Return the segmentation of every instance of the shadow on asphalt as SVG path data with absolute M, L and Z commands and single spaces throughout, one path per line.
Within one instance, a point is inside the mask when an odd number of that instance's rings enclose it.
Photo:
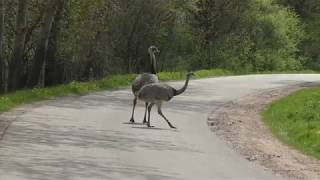
M 133 126 L 132 128 L 138 129 L 151 130 L 158 130 L 167 131 L 178 132 L 178 130 L 176 129 L 171 129 L 167 128 L 169 129 L 164 128 L 150 127 L 141 127 Z
M 47 105 L 60 108 L 83 109 L 95 109 L 98 107 L 103 107 L 108 109 L 121 110 L 127 109 L 130 113 L 132 106 L 132 96 L 130 93 L 116 92 L 100 92 L 100 93 L 88 95 L 89 96 L 75 97 L 67 97 L 58 100 L 54 100 L 47 104 Z M 206 113 L 210 112 L 211 110 L 224 104 L 224 102 L 216 101 L 209 101 L 190 99 L 182 97 L 178 97 L 180 98 L 175 98 L 172 102 L 164 103 L 163 110 L 168 109 L 178 112 L 184 111 L 188 111 Z M 205 93 L 202 95 L 199 91 L 197 94 L 204 97 L 207 96 Z M 144 105 L 139 104 L 142 108 Z
M 124 122 L 121 124 L 134 125 L 145 125 L 147 124 L 137 122 L 131 123 L 133 122 Z

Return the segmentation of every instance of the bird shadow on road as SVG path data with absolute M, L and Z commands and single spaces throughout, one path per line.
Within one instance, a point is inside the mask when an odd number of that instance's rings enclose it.
M 147 127 L 145 123 L 141 123 L 137 122 L 133 123 L 129 122 L 124 122 L 121 124 L 132 125 L 132 128 L 138 129 L 142 129 L 155 130 L 160 130 L 173 131 L 177 131 L 177 129 L 160 128 L 158 128 L 153 126 L 151 127 Z
M 176 129 L 170 129 L 164 128 L 150 127 L 146 127 L 134 126 L 131 128 L 139 129 L 154 130 L 170 131 L 174 132 L 178 132 L 178 130 Z
M 141 123 L 133 122 L 135 123 L 129 122 L 124 122 L 121 124 L 134 125 L 147 125 L 145 123 Z

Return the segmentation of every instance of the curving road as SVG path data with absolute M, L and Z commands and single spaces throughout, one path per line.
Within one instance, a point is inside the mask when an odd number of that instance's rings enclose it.
M 131 179 L 267 179 L 277 178 L 266 170 L 249 162 L 234 152 L 211 132 L 207 125 L 207 117 L 208 113 L 221 107 L 223 104 L 258 91 L 309 82 L 320 81 L 320 75 L 251 75 L 195 80 L 191 81 L 189 89 L 183 95 L 176 97 L 169 103 L 165 104 L 163 110 L 171 122 L 179 128 L 175 130 L 169 129 L 166 123 L 155 112 L 151 123 L 157 127 L 149 129 L 141 125 L 131 125 L 123 123 L 129 120 L 131 108 L 131 94 L 129 90 L 107 91 L 79 97 L 72 97 L 60 98 L 23 107 L 27 111 L 23 113 L 18 113 L 16 119 L 7 130 L 0 144 L 0 179 Z M 142 105 L 137 111 L 137 120 L 142 119 L 143 111 Z M 177 87 L 181 86 L 183 82 L 171 82 L 173 86 Z M 4 118 L 4 113 L 0 118 Z

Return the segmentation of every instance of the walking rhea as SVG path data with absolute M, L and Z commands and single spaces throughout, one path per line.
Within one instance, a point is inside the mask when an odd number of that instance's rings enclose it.
M 130 122 L 133 123 L 135 122 L 134 117 L 135 108 L 137 103 L 137 99 L 138 91 L 144 86 L 148 84 L 155 83 L 159 82 L 158 77 L 156 74 L 156 59 L 155 54 L 160 52 L 157 47 L 153 46 L 151 46 L 148 48 L 148 52 L 150 56 L 150 60 L 151 64 L 150 73 L 145 73 L 138 75 L 135 79 L 132 84 L 132 91 L 134 95 L 133 106 L 132 113 L 131 117 Z M 146 116 L 148 104 L 146 101 L 145 106 L 145 113 L 143 121 L 143 123 L 146 123 Z
M 181 89 L 176 89 L 166 84 L 162 83 L 154 83 L 146 85 L 143 87 L 141 89 L 138 93 L 138 99 L 143 101 L 147 104 L 149 104 L 148 107 L 148 121 L 147 123 L 148 127 L 151 127 L 150 122 L 150 115 L 153 105 L 157 105 L 158 109 L 158 114 L 163 117 L 171 128 L 175 128 L 164 115 L 161 108 L 162 107 L 162 103 L 165 102 L 169 101 L 175 96 L 177 96 L 183 93 L 187 89 L 189 82 L 190 78 L 195 74 L 191 72 L 188 72 L 186 76 L 186 80 L 184 85 Z

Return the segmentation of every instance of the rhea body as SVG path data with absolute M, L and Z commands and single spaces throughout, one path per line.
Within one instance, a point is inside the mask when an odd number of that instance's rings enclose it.
M 175 128 L 170 122 L 164 115 L 162 112 L 162 106 L 163 102 L 167 102 L 171 100 L 174 96 L 177 96 L 183 93 L 187 89 L 189 82 L 190 79 L 194 74 L 191 72 L 186 75 L 186 79 L 185 83 L 183 87 L 179 89 L 176 89 L 166 84 L 162 83 L 154 83 L 146 85 L 143 87 L 141 89 L 138 93 L 138 99 L 148 104 L 147 109 L 148 107 L 148 119 L 147 123 L 148 127 L 151 127 L 150 122 L 150 116 L 151 110 L 154 105 L 156 105 L 158 109 L 158 114 L 163 117 L 171 128 Z
M 160 52 L 157 47 L 153 46 L 151 46 L 148 48 L 148 52 L 150 56 L 150 65 L 151 63 L 150 72 L 148 73 L 144 73 L 137 76 L 132 83 L 132 92 L 134 96 L 133 103 L 132 115 L 131 116 L 130 122 L 133 123 L 135 122 L 134 117 L 135 108 L 137 103 L 137 96 L 140 89 L 144 86 L 148 84 L 154 83 L 158 83 L 159 81 L 157 74 L 156 63 L 156 59 L 155 54 Z M 143 121 L 143 123 L 146 123 L 146 116 L 148 104 L 146 101 L 145 106 L 145 113 Z

